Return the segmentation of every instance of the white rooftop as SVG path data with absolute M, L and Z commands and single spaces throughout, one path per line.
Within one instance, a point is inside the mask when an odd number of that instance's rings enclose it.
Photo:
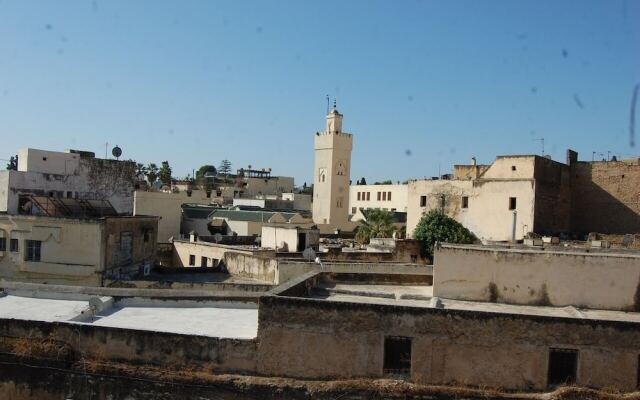
M 13 319 L 32 320 L 49 322 L 62 321 L 68 320 L 78 315 L 84 310 L 88 308 L 88 301 L 47 299 L 43 298 L 24 297 L 12 295 L 8 295 L 0 298 L 0 318 Z

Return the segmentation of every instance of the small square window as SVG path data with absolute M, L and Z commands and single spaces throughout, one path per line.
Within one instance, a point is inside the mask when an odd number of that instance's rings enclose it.
M 548 375 L 547 386 L 576 383 L 577 363 L 578 351 L 574 349 L 567 349 L 551 348 L 549 352 Z
M 25 240 L 25 246 L 26 250 L 25 257 L 25 261 L 30 261 L 37 262 L 41 261 L 41 241 L 31 240 Z
M 18 239 L 10 239 L 10 251 L 13 252 L 18 252 L 19 250 L 19 243 Z
M 207 267 L 207 257 L 202 256 L 201 259 L 201 267 Z
M 512 165 L 511 168 L 512 171 L 516 171 L 516 166 L 514 165 Z
M 420 207 L 426 207 L 427 203 L 427 196 L 420 196 Z
M 384 344 L 384 358 L 383 373 L 388 374 L 409 374 L 411 369 L 411 354 L 412 342 L 411 338 L 405 337 L 398 337 L 392 336 L 390 337 L 385 337 Z
M 468 208 L 468 202 L 469 198 L 467 196 L 463 196 L 462 199 L 462 208 L 464 208 L 464 209 Z
M 516 208 L 517 202 L 515 197 L 510 197 L 509 200 L 509 210 L 516 210 Z
M 189 255 L 189 266 L 195 266 L 195 262 L 196 258 L 195 255 Z

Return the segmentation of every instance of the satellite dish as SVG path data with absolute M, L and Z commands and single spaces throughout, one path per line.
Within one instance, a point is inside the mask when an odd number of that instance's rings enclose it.
M 122 155 L 122 151 L 121 148 L 116 145 L 112 150 L 112 155 L 117 158 L 118 158 Z
M 221 234 L 220 233 L 216 233 L 214 236 L 214 239 L 216 243 L 219 243 L 223 238 Z
M 310 247 L 309 247 L 305 249 L 302 254 L 305 260 L 306 259 L 307 261 L 311 261 L 315 259 L 316 257 L 316 252 Z

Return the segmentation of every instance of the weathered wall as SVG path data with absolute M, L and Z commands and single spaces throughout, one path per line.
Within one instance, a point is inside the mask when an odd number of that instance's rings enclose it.
M 512 239 L 513 211 L 509 209 L 509 197 L 516 197 L 516 239 L 522 239 L 526 233 L 532 230 L 534 219 L 534 198 L 535 184 L 533 179 L 508 179 L 488 180 L 483 179 L 475 181 L 467 180 L 425 180 L 409 182 L 407 222 L 407 236 L 411 237 L 415 228 L 423 214 L 433 209 L 443 210 L 446 214 L 455 219 L 469 229 L 480 239 L 503 241 Z M 462 200 L 464 196 L 468 197 L 468 208 L 462 208 Z M 421 196 L 426 196 L 426 206 L 421 207 Z
M 350 192 L 349 199 L 349 213 L 354 214 L 354 209 L 362 208 L 369 209 L 373 209 L 377 208 L 391 211 L 406 212 L 408 201 L 408 188 L 407 184 L 397 184 L 395 185 L 351 185 L 349 188 Z M 382 195 L 378 201 L 378 192 L 387 192 L 386 200 L 382 200 Z M 388 193 L 391 193 L 391 199 L 388 199 Z M 367 201 L 367 192 L 369 196 Z
M 208 370 L 230 372 L 253 372 L 256 368 L 256 343 L 252 340 L 226 339 L 119 328 L 67 323 L 2 319 L 0 325 L 0 336 L 15 337 L 45 338 L 66 343 L 78 353 L 89 359 L 116 360 L 147 364 L 184 365 L 206 363 Z
M 275 283 L 278 269 L 278 261 L 273 257 L 257 256 L 231 251 L 224 253 L 224 264 L 228 273 L 232 276 L 254 279 L 269 283 Z
M 486 248 L 471 246 L 444 245 L 435 251 L 434 284 L 433 294 L 440 297 L 460 300 L 491 301 L 515 304 L 531 304 L 561 306 L 571 305 L 597 309 L 622 310 L 640 310 L 640 256 L 627 254 L 598 254 L 581 252 L 540 251 L 534 250 Z
M 0 251 L 0 278 L 25 282 L 91 286 L 99 286 L 101 281 L 101 274 L 104 267 L 103 249 L 102 245 L 104 236 L 102 222 L 95 220 L 81 220 L 66 218 L 51 218 L 45 217 L 0 215 L 0 237 L 6 238 L 6 251 Z M 32 261 L 26 261 L 26 240 L 41 240 L 41 258 L 40 262 Z M 18 239 L 18 252 L 10 252 L 10 242 L 11 238 Z
M 136 273 L 145 264 L 153 265 L 156 259 L 157 241 L 158 217 L 154 216 L 150 217 L 134 216 L 136 217 L 105 217 L 105 242 L 102 244 L 105 246 L 106 268 L 106 274 L 111 275 L 122 273 L 127 274 Z M 132 243 L 131 252 L 127 252 L 127 250 L 123 245 L 123 234 L 131 233 Z
M 171 237 L 179 240 L 180 234 L 182 212 L 181 205 L 185 203 L 210 204 L 211 199 L 206 197 L 206 192 L 202 190 L 193 190 L 190 197 L 186 191 L 175 193 L 140 191 L 134 191 L 134 215 L 149 215 L 161 217 L 158 224 L 158 233 L 157 238 L 158 242 L 166 242 Z M 204 232 L 208 235 L 208 230 Z
M 312 271 L 320 271 L 340 273 L 356 273 L 379 274 L 404 274 L 431 275 L 433 271 L 432 267 L 427 265 L 417 265 L 386 262 L 387 263 L 376 262 L 372 263 L 358 262 L 335 262 L 324 260 L 321 265 L 311 262 L 284 260 L 279 260 L 278 265 L 277 284 L 282 284 Z
M 499 387 L 510 389 L 542 389 L 546 388 L 548 353 L 550 346 L 579 349 L 577 385 L 634 390 L 636 386 L 638 353 L 640 349 L 640 331 L 637 324 L 474 312 L 375 304 L 361 304 L 272 296 L 259 299 L 258 373 L 315 379 L 322 378 L 383 377 L 384 336 L 403 336 L 412 338 L 411 377 L 416 383 L 435 384 L 462 384 Z
M 534 217 L 534 224 L 532 231 L 539 234 L 551 235 L 571 231 L 571 179 L 569 167 L 564 164 L 541 157 L 536 157 L 535 162 L 535 194 Z
M 629 160 L 613 162 L 577 162 L 571 165 L 572 199 L 572 211 L 571 215 L 573 231 L 585 234 L 591 232 L 614 233 L 640 233 L 640 165 L 640 159 Z
M 207 257 L 208 261 L 207 265 L 212 267 L 212 260 L 222 261 L 226 253 L 230 251 L 236 253 L 248 255 L 271 257 L 275 257 L 274 251 L 265 249 L 255 248 L 235 246 L 212 243 L 199 241 L 193 242 L 177 240 L 173 242 L 174 249 L 173 256 L 173 267 L 189 267 L 189 256 L 193 254 L 196 258 L 196 266 L 200 266 L 201 257 Z

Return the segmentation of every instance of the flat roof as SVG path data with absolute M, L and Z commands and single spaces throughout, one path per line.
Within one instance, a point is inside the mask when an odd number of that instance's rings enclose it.
M 0 298 L 0 318 L 43 321 L 47 322 L 66 321 L 77 316 L 89 306 L 88 301 L 57 299 L 52 299 L 29 297 L 25 297 L 13 295 L 7 295 Z

